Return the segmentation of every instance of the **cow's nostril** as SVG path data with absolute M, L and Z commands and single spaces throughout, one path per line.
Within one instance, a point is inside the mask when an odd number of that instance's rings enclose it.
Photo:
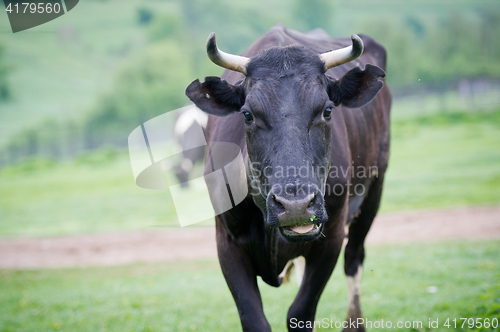
M 280 227 L 285 227 L 306 226 L 310 227 L 311 224 L 319 224 L 323 222 L 324 209 L 322 196 L 319 190 L 315 190 L 305 195 L 296 195 L 292 196 L 286 195 L 281 195 L 275 192 L 270 193 L 266 202 L 268 216 L 273 224 L 275 219 Z
M 282 213 L 286 210 L 284 205 L 276 198 L 276 195 L 273 195 L 272 198 L 273 201 L 275 206 L 276 206 L 277 210 L 278 213 Z
M 313 206 L 315 202 L 316 198 L 316 194 L 314 194 L 314 196 L 309 203 L 308 206 L 309 207 Z
M 272 200 L 272 204 L 275 209 L 276 214 L 280 217 L 283 221 L 286 220 L 290 222 L 305 221 L 309 220 L 312 214 L 314 214 L 314 210 L 316 206 L 315 194 L 311 193 L 305 197 L 289 199 L 288 197 L 284 196 L 275 195 L 271 196 Z M 309 204 L 312 202 L 312 205 Z

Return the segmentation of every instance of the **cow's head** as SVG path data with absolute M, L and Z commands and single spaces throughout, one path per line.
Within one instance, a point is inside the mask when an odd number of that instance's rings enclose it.
M 206 77 L 203 83 L 198 80 L 193 81 L 186 90 L 186 95 L 203 111 L 216 116 L 226 116 L 235 112 L 241 113 L 241 119 L 245 124 L 250 176 L 258 192 L 253 199 L 266 216 L 268 226 L 279 228 L 281 234 L 289 241 L 308 241 L 320 236 L 324 224 L 328 219 L 325 207 L 325 185 L 330 167 L 333 123 L 339 116 L 340 110 L 335 108 L 340 105 L 351 108 L 359 107 L 370 101 L 383 86 L 384 70 L 368 64 L 363 71 L 359 66 L 349 71 L 340 80 L 324 75 L 328 69 L 348 62 L 358 57 L 363 52 L 363 43 L 357 35 L 352 36 L 353 45 L 342 49 L 318 54 L 301 46 L 273 47 L 251 58 L 224 53 L 217 48 L 213 32 L 207 41 L 207 52 L 211 60 L 222 67 L 243 73 L 245 78 L 233 86 L 218 77 Z

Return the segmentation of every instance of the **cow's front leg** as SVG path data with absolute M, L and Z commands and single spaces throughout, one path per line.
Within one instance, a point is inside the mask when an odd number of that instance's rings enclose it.
M 310 250 L 315 253 L 306 258 L 306 264 L 302 283 L 298 293 L 293 303 L 288 312 L 287 323 L 289 331 L 313 331 L 315 314 L 319 299 L 332 273 L 337 261 L 341 249 L 342 241 L 333 241 L 329 245 L 322 247 L 321 250 Z
M 262 301 L 258 287 L 256 274 L 247 253 L 223 230 L 218 230 L 217 239 L 217 244 L 219 260 L 223 274 L 237 306 L 242 326 L 244 332 L 267 332 L 272 330 L 265 317 L 263 310 Z
M 383 177 L 376 179 L 372 185 L 366 199 L 361 207 L 361 212 L 358 217 L 354 219 L 352 223 L 349 227 L 349 239 L 345 249 L 345 264 L 344 268 L 347 279 L 349 296 L 348 301 L 349 308 L 347 317 L 348 327 L 343 329 L 343 332 L 365 332 L 365 327 L 361 324 L 356 323 L 362 319 L 362 314 L 360 301 L 361 291 L 362 265 L 365 257 L 364 242 L 368 232 L 375 217 L 379 207 L 382 190 Z

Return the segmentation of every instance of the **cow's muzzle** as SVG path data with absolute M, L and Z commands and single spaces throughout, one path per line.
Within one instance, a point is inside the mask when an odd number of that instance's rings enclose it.
M 311 241 L 321 236 L 323 228 L 327 218 L 323 196 L 317 186 L 313 185 L 307 187 L 306 191 L 302 193 L 298 193 L 294 190 L 283 193 L 275 189 L 271 190 L 266 201 L 269 226 L 277 227 L 282 235 L 286 240 L 294 242 L 303 241 Z

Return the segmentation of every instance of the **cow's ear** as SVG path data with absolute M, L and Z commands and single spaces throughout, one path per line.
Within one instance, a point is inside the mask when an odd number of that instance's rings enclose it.
M 364 70 L 362 70 L 358 67 L 356 67 L 347 72 L 340 80 L 330 79 L 328 85 L 328 94 L 330 99 L 337 105 L 341 104 L 349 108 L 355 108 L 360 107 L 372 100 L 372 99 L 383 86 L 383 82 L 381 79 L 385 77 L 385 72 L 379 67 L 367 64 Z
M 200 83 L 198 79 L 192 82 L 187 88 L 185 92 L 187 96 L 198 108 L 207 113 L 218 116 L 225 116 L 240 109 L 243 105 L 245 101 L 244 89 L 241 84 L 239 85 L 232 85 L 218 77 L 206 77 L 204 82 Z

